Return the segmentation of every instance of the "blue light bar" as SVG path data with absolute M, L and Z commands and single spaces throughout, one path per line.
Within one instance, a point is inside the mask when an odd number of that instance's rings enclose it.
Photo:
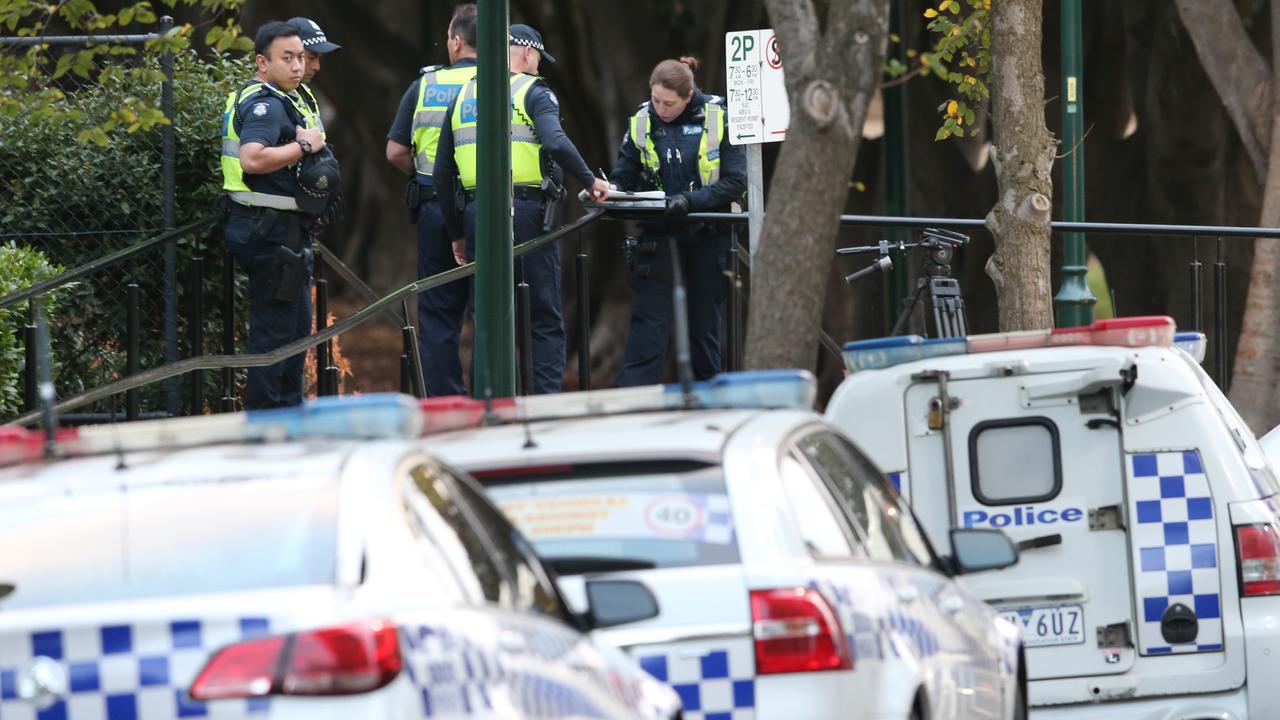
M 863 370 L 881 369 L 905 363 L 928 358 L 967 353 L 967 346 L 965 338 L 933 339 L 925 339 L 917 335 L 869 339 L 868 340 L 846 343 L 843 354 L 847 368 L 851 373 Z
M 758 409 L 780 408 L 797 409 L 812 409 L 816 394 L 816 381 L 812 374 L 803 370 L 766 370 L 718 374 L 707 381 L 694 383 L 692 389 L 700 407 Z M 663 386 L 664 395 L 668 398 L 668 402 L 681 396 L 684 390 L 679 383 Z
M 413 438 L 420 435 L 422 423 L 421 412 L 416 402 L 408 396 L 396 393 L 374 393 L 356 396 L 319 398 L 298 407 L 248 411 L 247 416 L 246 440 L 267 440 L 325 438 L 362 439 L 393 438 Z
M 1197 332 L 1179 332 L 1174 335 L 1173 342 L 1174 346 L 1182 350 L 1192 357 L 1198 363 L 1203 363 L 1206 354 L 1207 342 L 1205 334 Z

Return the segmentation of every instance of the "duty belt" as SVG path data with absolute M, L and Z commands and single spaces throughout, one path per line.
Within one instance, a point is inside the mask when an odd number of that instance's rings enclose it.
M 513 189 L 513 198 L 523 200 L 533 200 L 540 201 L 544 199 L 545 195 L 544 191 L 540 187 L 528 186 L 518 186 Z M 476 196 L 476 190 L 465 190 L 465 197 L 468 202 L 474 201 Z
M 247 191 L 229 193 L 230 198 L 241 205 L 255 207 L 264 207 L 281 210 L 300 212 L 296 199 L 292 197 Z

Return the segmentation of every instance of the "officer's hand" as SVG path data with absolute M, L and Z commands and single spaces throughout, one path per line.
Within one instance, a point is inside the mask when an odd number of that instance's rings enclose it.
M 466 244 L 465 239 L 452 240 L 452 247 L 454 258 L 459 266 L 465 265 L 467 261 L 466 254 Z
M 675 218 L 682 218 L 688 215 L 690 211 L 689 201 L 687 195 L 683 194 L 679 194 L 666 197 L 666 208 L 664 214 L 665 216 Z
M 322 151 L 326 144 L 322 132 L 317 128 L 304 128 L 298 125 L 296 128 L 296 138 L 300 140 L 305 140 L 311 144 L 313 154 Z
M 596 202 L 602 202 L 606 200 L 611 186 L 607 181 L 597 178 L 588 190 L 588 194 L 591 199 Z

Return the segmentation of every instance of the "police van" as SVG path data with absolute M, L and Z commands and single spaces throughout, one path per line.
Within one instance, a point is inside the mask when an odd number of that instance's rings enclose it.
M 1022 629 L 1026 651 L 1030 703 L 1037 717 L 1142 718 L 1275 717 L 1280 707 L 1280 684 L 1272 680 L 1280 664 L 1280 489 L 1253 434 L 1198 363 L 1203 356 L 1203 334 L 1177 334 L 1170 318 L 1146 317 L 1098 321 L 1087 327 L 926 340 L 913 335 L 851 343 L 844 350 L 849 374 L 830 400 L 825 416 L 857 442 L 907 499 L 934 543 L 954 528 L 1000 528 L 1020 545 L 1021 563 L 1009 568 L 965 577 L 969 587 Z

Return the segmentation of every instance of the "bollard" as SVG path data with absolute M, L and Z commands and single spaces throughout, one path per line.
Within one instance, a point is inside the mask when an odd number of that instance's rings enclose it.
M 228 356 L 235 355 L 235 269 L 233 260 L 229 253 L 224 251 L 223 256 L 222 340 L 223 354 Z M 233 368 L 228 367 L 223 369 L 223 396 L 221 400 L 221 412 L 235 412 L 236 407 L 235 377 Z
M 202 257 L 196 255 L 192 260 L 191 276 L 189 281 L 190 307 L 191 315 L 189 324 L 191 336 L 190 340 L 192 358 L 204 355 L 204 327 L 203 288 L 204 262 Z M 191 374 L 190 406 L 189 415 L 202 415 L 204 411 L 203 393 L 204 371 L 195 369 Z
M 401 362 L 400 385 L 400 392 L 403 394 L 412 394 L 412 385 L 410 379 L 410 361 L 407 353 L 402 353 L 400 357 Z
M 331 365 L 323 369 L 325 380 L 331 390 L 331 395 L 339 395 L 339 371 L 337 367 Z
M 579 390 L 591 390 L 591 325 L 590 302 L 589 257 L 584 249 L 581 230 L 579 229 L 576 261 L 578 325 Z
M 336 388 L 329 388 L 325 371 L 331 364 L 329 343 L 325 341 L 315 346 L 315 361 L 316 387 L 318 396 L 326 396 L 336 394 Z M 320 264 L 317 262 L 315 280 L 315 321 L 317 334 L 324 331 L 327 327 L 327 281 L 320 276 Z
M 408 365 L 406 371 L 409 382 L 409 390 L 415 397 L 422 398 L 426 396 L 424 379 L 422 371 L 420 356 L 418 352 L 416 330 L 412 325 L 407 324 L 402 328 L 403 346 L 403 356 Z
M 518 337 L 519 341 L 519 367 L 520 383 L 519 392 L 523 395 L 533 395 L 532 352 L 531 304 L 531 294 L 530 287 L 523 277 L 523 266 L 520 281 L 516 286 L 519 315 Z
M 1215 287 L 1215 328 L 1214 334 L 1216 359 L 1215 364 L 1215 380 L 1222 392 L 1226 393 L 1228 389 L 1227 378 L 1228 359 L 1227 354 L 1226 286 L 1226 268 L 1224 241 L 1220 236 L 1217 240 L 1217 260 L 1214 267 Z
M 127 321 L 126 354 L 126 377 L 135 375 L 139 372 L 140 308 L 139 310 L 140 289 L 136 283 L 129 283 L 127 287 Z M 126 420 L 131 421 L 137 420 L 139 416 L 139 390 L 135 388 L 126 391 Z
M 28 321 L 24 329 L 24 348 L 25 356 L 24 379 L 24 397 L 25 411 L 30 412 L 39 409 L 38 378 L 37 374 L 38 362 L 38 354 L 36 328 L 34 320 L 35 308 L 35 303 L 42 301 L 42 297 L 38 296 L 29 301 L 28 310 Z
M 729 252 L 729 275 L 727 279 L 729 286 L 729 304 L 727 316 L 726 328 L 727 370 L 731 372 L 740 370 L 737 350 L 739 333 L 739 318 L 740 308 L 738 292 L 738 253 L 735 229 Z

